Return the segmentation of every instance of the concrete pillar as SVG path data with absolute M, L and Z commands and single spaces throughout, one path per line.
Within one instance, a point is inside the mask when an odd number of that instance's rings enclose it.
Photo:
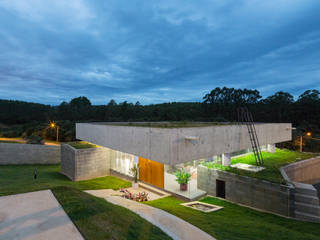
M 230 166 L 231 164 L 231 154 L 229 153 L 226 153 L 222 154 L 222 165 L 226 166 Z
M 267 147 L 268 152 L 273 153 L 275 153 L 275 144 L 268 144 Z
M 212 162 L 213 161 L 213 157 L 208 157 L 207 159 L 206 157 L 206 162 Z

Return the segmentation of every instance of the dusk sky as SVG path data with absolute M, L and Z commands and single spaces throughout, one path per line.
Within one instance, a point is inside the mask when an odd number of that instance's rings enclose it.
M 93 1 L 71 0 L 0 0 L 0 99 L 15 99 L 56 105 L 75 97 L 86 96 L 95 104 L 107 104 L 110 100 L 135 102 L 139 101 L 143 104 L 177 101 L 200 101 L 205 94 L 216 87 L 228 87 L 258 89 L 264 98 L 280 90 L 287 91 L 296 96 L 308 89 L 320 89 L 320 0 L 214 0 L 149 1 L 121 0 Z

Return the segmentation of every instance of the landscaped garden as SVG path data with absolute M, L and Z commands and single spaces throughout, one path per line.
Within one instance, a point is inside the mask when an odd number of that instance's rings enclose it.
M 53 189 L 54 194 L 68 215 L 86 239 L 90 240 L 125 239 L 153 240 L 172 239 L 160 229 L 128 209 L 112 204 L 101 198 L 95 197 L 89 194 L 73 188 L 67 187 L 58 187 Z
M 261 179 L 266 180 L 272 182 L 285 184 L 285 181 L 282 176 L 280 171 L 280 167 L 299 161 L 317 156 L 317 154 L 311 153 L 303 153 L 295 151 L 291 151 L 286 149 L 276 149 L 276 153 L 262 152 L 264 164 L 263 163 L 264 170 L 257 172 L 252 172 L 228 166 L 224 166 L 220 164 L 212 162 L 206 162 L 202 164 L 207 167 L 230 172 L 238 174 Z M 250 155 L 246 155 L 231 159 L 231 165 L 238 163 L 243 163 L 253 165 L 257 165 L 253 154 L 248 154 Z
M 0 166 L 0 196 L 41 190 L 50 188 L 66 212 L 86 239 L 163 239 L 170 239 L 165 233 L 142 218 L 127 209 L 114 205 L 101 198 L 97 198 L 82 191 L 83 190 L 106 189 L 117 189 L 130 187 L 131 183 L 121 179 L 111 176 L 85 181 L 73 182 L 61 174 L 59 165 L 21 165 L 19 166 L 12 165 L 8 166 Z M 299 239 L 319 239 L 319 224 L 303 222 L 289 219 L 271 214 L 264 213 L 211 197 L 207 197 L 200 201 L 223 207 L 223 209 L 209 213 L 202 212 L 179 204 L 184 202 L 174 197 L 167 197 L 161 199 L 145 202 L 147 204 L 164 210 L 179 217 L 203 230 L 219 240 L 228 239 L 257 239 L 261 240 L 266 239 L 288 239 L 292 240 Z M 37 179 L 34 179 L 34 170 L 37 169 Z
M 167 197 L 161 199 L 145 202 L 145 204 L 162 209 L 196 226 L 219 240 L 248 240 L 246 239 L 255 240 L 300 240 L 304 239 L 313 240 L 319 239 L 320 233 L 320 224 L 314 223 L 303 222 L 282 217 L 272 214 L 260 212 L 255 210 L 212 197 L 206 197 L 200 201 L 203 202 L 223 207 L 223 209 L 213 212 L 206 213 L 201 211 L 195 210 L 191 208 L 179 205 L 184 202 L 174 197 Z

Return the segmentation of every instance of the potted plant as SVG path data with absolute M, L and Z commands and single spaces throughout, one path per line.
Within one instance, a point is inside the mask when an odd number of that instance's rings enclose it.
M 138 178 L 139 168 L 138 164 L 134 164 L 134 166 L 130 169 L 130 173 L 133 175 L 134 179 L 134 181 L 132 183 L 132 188 L 134 189 L 138 189 L 139 185 L 138 182 Z
M 182 191 L 186 191 L 188 186 L 188 182 L 190 181 L 191 175 L 190 173 L 185 172 L 184 168 L 181 168 L 183 169 L 178 171 L 175 173 L 176 179 L 177 177 L 176 181 L 180 184 L 180 190 Z

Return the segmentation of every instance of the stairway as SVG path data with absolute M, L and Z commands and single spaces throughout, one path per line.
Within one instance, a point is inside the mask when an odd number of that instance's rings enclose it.
M 320 222 L 320 205 L 317 191 L 312 185 L 299 183 L 295 183 L 295 218 L 300 220 L 316 222 Z

